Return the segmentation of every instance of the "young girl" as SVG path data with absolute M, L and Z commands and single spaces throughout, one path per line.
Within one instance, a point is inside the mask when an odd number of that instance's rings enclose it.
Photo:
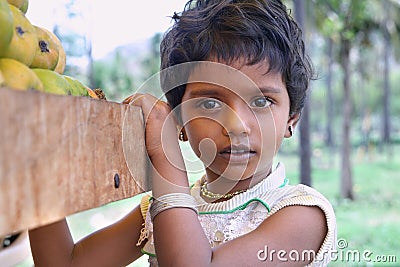
M 127 98 L 124 103 L 141 107 L 146 121 L 146 148 L 152 164 L 152 197 L 143 197 L 142 204 L 113 225 L 94 233 L 74 244 L 65 220 L 30 231 L 31 248 L 36 266 L 124 266 L 146 253 L 152 266 L 271 266 L 275 265 L 296 266 L 326 266 L 335 247 L 336 237 L 336 224 L 333 209 L 327 200 L 315 190 L 303 185 L 288 185 L 283 163 L 274 165 L 273 161 L 283 139 L 291 137 L 299 119 L 306 96 L 309 81 L 312 77 L 311 65 L 305 53 L 300 30 L 280 0 L 200 0 L 188 2 L 183 12 L 174 16 L 175 24 L 165 35 L 161 45 L 161 84 L 168 103 L 148 94 L 135 94 Z M 204 164 L 206 174 L 193 185 L 189 184 L 183 158 L 180 152 L 178 137 L 182 141 L 189 141 L 191 147 Z

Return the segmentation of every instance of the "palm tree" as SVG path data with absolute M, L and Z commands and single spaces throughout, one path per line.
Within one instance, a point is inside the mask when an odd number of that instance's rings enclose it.
M 306 102 L 302 112 L 301 120 L 299 125 L 300 131 L 300 182 L 306 185 L 311 186 L 311 151 L 309 125 L 309 98 Z M 294 0 L 294 4 L 295 18 L 300 27 L 303 31 L 304 36 L 306 31 L 304 22 L 305 18 L 305 2 L 302 0 Z
M 352 50 L 356 45 L 360 47 L 363 43 L 357 41 L 364 39 L 359 36 L 367 36 L 371 30 L 377 27 L 367 7 L 372 4 L 371 1 L 365 0 L 361 1 L 357 0 L 313 0 L 319 13 L 317 17 L 320 21 L 320 29 L 323 34 L 335 41 L 335 45 L 338 46 L 338 62 L 341 67 L 343 74 L 342 86 L 343 90 L 342 117 L 341 159 L 341 182 L 340 191 L 343 198 L 354 199 L 352 174 L 351 153 L 351 143 L 350 138 L 353 109 L 353 104 L 351 90 L 351 65 L 350 54 Z
M 387 0 L 380 2 L 382 12 L 380 12 L 383 16 L 378 17 L 377 23 L 379 23 L 381 27 L 380 27 L 383 38 L 383 78 L 383 89 L 384 91 L 382 97 L 383 110 L 382 117 L 382 143 L 386 144 L 390 143 L 391 139 L 390 103 L 390 99 L 391 91 L 389 78 L 390 74 L 390 59 L 392 52 L 392 42 L 399 41 L 400 33 L 399 35 L 400 27 L 400 3 L 397 1 L 392 1 Z M 398 46 L 393 46 L 398 48 L 399 50 Z

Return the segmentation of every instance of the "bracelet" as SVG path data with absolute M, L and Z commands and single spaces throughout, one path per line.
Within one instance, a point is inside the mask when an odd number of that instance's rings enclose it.
M 187 208 L 191 209 L 197 213 L 198 215 L 197 204 L 193 196 L 190 195 L 185 193 L 169 193 L 171 194 L 167 194 L 163 195 L 156 199 L 154 198 L 150 207 L 149 213 L 150 211 L 151 220 L 153 221 L 156 216 L 163 211 L 173 208 Z

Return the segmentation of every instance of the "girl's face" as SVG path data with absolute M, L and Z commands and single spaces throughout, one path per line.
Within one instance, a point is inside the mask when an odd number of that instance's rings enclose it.
M 285 85 L 282 80 L 281 74 L 273 72 L 265 73 L 269 66 L 266 62 L 250 66 L 245 65 L 238 62 L 229 66 L 217 63 L 209 62 L 197 65 L 191 73 L 181 105 L 182 119 L 185 133 L 193 150 L 206 166 L 207 179 L 212 181 L 220 177 L 237 181 L 252 178 L 258 181 L 266 177 L 271 170 L 273 158 L 278 150 L 283 138 L 289 135 L 287 128 L 295 123 L 295 118 L 289 118 L 289 98 Z

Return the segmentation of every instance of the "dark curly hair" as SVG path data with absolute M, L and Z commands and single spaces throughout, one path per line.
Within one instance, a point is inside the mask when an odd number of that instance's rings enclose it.
M 279 0 L 190 0 L 185 6 L 183 12 L 179 14 L 175 13 L 173 17 L 175 23 L 164 35 L 160 45 L 161 59 L 161 70 L 183 63 L 197 61 L 206 61 L 214 58 L 227 64 L 239 59 L 245 59 L 247 65 L 257 64 L 265 60 L 269 63 L 269 69 L 265 71 L 276 71 L 281 73 L 290 98 L 290 115 L 300 113 L 304 105 L 308 90 L 309 82 L 313 77 L 313 70 L 311 61 L 305 53 L 301 30 L 288 11 L 285 5 Z M 185 85 L 180 85 L 169 91 L 167 85 L 171 83 L 169 75 L 161 75 L 161 86 L 171 107 L 175 108 L 179 106 L 185 91 Z

